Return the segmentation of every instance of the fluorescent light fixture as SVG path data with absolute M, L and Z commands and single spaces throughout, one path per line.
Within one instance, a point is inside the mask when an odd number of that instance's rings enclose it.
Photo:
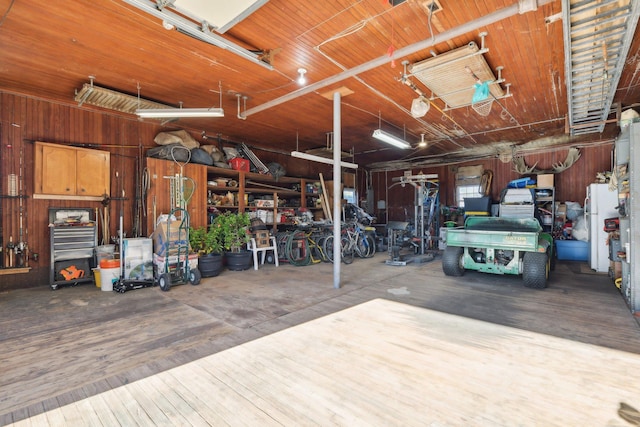
M 213 117 L 224 117 L 224 110 L 221 108 L 171 108 L 167 109 L 140 109 L 136 110 L 136 114 L 142 118 L 190 118 Z
M 291 154 L 292 157 L 313 161 L 333 165 L 334 163 L 333 159 L 326 158 L 302 152 L 296 151 L 292 151 Z M 341 167 L 356 169 L 358 168 L 358 164 L 341 161 L 340 164 Z
M 268 69 L 273 71 L 273 66 L 266 62 L 257 54 L 223 37 L 213 33 L 210 26 L 203 17 L 193 17 L 187 18 L 183 9 L 173 5 L 176 0 L 122 0 L 125 2 L 158 18 L 163 22 L 163 26 L 172 25 L 179 31 L 197 39 L 229 51 Z M 222 32 L 264 4 L 268 0 L 257 1 L 252 5 L 245 5 L 246 2 L 235 2 L 225 1 L 225 14 L 224 22 L 219 23 L 222 27 L 218 32 Z M 212 3 L 208 6 L 220 8 L 223 1 L 218 1 L 214 6 L 212 2 L 206 2 L 201 0 L 197 3 L 205 4 Z M 234 13 L 240 13 L 236 18 L 232 17 Z M 221 9 L 214 9 L 217 13 Z M 181 9 L 184 12 L 178 13 Z M 227 17 L 227 8 L 229 13 Z
M 376 129 L 373 133 L 373 137 L 388 144 L 392 145 L 399 148 L 406 149 L 411 148 L 411 145 L 406 141 L 388 133 L 380 129 Z

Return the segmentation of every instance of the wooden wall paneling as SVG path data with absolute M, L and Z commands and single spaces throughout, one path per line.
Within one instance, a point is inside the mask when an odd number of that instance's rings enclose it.
M 564 171 L 555 175 L 556 201 L 575 201 L 583 204 L 585 196 L 585 189 L 590 183 L 594 182 L 597 172 L 611 170 L 611 157 L 612 143 L 606 143 L 601 145 L 581 147 L 581 157 L 575 165 Z M 455 206 L 455 171 L 457 167 L 475 165 L 482 165 L 484 169 L 493 171 L 493 177 L 491 191 L 491 197 L 495 204 L 499 201 L 500 193 L 510 182 L 523 176 L 514 171 L 512 162 L 502 163 L 498 158 L 491 158 L 453 165 L 423 168 L 423 173 L 435 173 L 439 175 L 440 181 L 440 200 L 441 206 Z M 373 173 L 374 203 L 380 200 L 386 200 L 389 221 L 404 221 L 413 217 L 413 192 L 409 189 L 403 190 L 400 186 L 396 186 L 389 190 L 387 199 L 387 188 L 393 185 L 392 177 L 402 175 L 403 171 L 389 171 Z M 532 166 L 537 163 L 538 168 L 551 169 L 554 163 L 563 162 L 566 158 L 567 150 L 560 150 L 551 152 L 526 155 L 525 159 L 527 166 Z M 383 222 L 385 218 L 385 212 L 376 209 L 377 222 Z
M 155 222 L 160 215 L 167 214 L 171 211 L 170 194 L 170 181 L 164 176 L 173 176 L 181 171 L 179 165 L 172 161 L 152 158 L 146 158 L 146 164 L 149 171 L 149 189 L 147 193 L 146 208 L 146 233 L 149 237 L 153 232 L 155 228 Z M 205 165 L 189 164 L 184 167 L 184 176 L 192 179 L 196 182 L 196 187 L 193 195 L 187 207 L 190 217 L 190 222 L 193 227 L 206 226 L 207 222 L 207 189 L 206 185 L 207 179 L 207 169 Z
M 143 146 L 143 153 L 147 148 L 155 146 L 153 139 L 161 128 L 157 122 L 140 122 L 136 118 L 116 114 L 82 110 L 74 105 L 57 104 L 29 97 L 0 92 L 0 195 L 7 195 L 7 177 L 10 172 L 18 174 L 20 163 L 20 147 L 23 147 L 24 191 L 28 197 L 23 200 L 23 233 L 31 254 L 38 253 L 38 260 L 29 259 L 30 272 L 25 274 L 8 274 L 0 276 L 0 291 L 10 289 L 48 285 L 49 245 L 48 212 L 49 207 L 62 208 L 84 207 L 102 209 L 102 203 L 98 201 L 41 200 L 32 198 L 34 187 L 34 146 L 32 142 L 38 140 L 110 151 L 112 157 L 110 197 L 117 197 L 118 190 L 114 178 L 114 170 L 123 171 L 122 182 L 126 200 L 122 202 L 124 229 L 128 236 L 132 236 L 133 216 L 135 201 L 135 165 L 139 150 L 138 145 Z M 2 226 L 5 247 L 11 234 L 14 241 L 18 240 L 20 207 L 17 200 L 2 198 Z M 109 207 L 111 219 L 108 240 L 118 233 L 119 204 L 113 200 Z

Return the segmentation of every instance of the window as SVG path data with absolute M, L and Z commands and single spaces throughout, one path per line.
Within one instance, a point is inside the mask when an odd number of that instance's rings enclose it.
M 343 199 L 345 199 L 348 203 L 357 204 L 356 196 L 356 192 L 355 188 L 344 188 L 343 191 Z
M 464 208 L 464 197 L 472 198 L 476 198 L 480 196 L 480 191 L 481 178 L 484 171 L 482 165 L 477 165 L 475 166 L 471 166 L 459 167 L 456 172 L 456 181 L 455 194 L 458 207 Z
M 479 192 L 480 186 L 476 184 L 471 185 L 460 185 L 456 186 L 456 193 L 457 207 L 464 208 L 464 197 L 470 198 L 479 197 Z

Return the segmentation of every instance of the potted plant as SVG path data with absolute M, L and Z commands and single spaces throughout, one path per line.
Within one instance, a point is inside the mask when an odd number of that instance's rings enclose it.
M 192 251 L 199 255 L 199 267 L 202 277 L 213 277 L 218 275 L 223 269 L 223 260 L 222 256 L 223 250 L 223 243 L 220 225 L 215 222 L 208 227 L 204 227 L 190 228 L 189 240 Z
M 233 213 L 228 211 L 216 218 L 216 222 L 219 224 L 223 245 L 226 251 L 227 267 L 231 270 L 244 270 L 250 267 L 251 260 L 251 252 L 246 249 L 246 245 L 250 240 L 249 228 L 250 224 L 250 219 L 248 213 Z

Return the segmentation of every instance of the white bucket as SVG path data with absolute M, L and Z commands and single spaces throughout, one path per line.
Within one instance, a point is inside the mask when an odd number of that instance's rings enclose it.
M 100 267 L 100 274 L 101 290 L 110 292 L 113 291 L 113 285 L 120 277 L 120 268 L 106 268 Z

